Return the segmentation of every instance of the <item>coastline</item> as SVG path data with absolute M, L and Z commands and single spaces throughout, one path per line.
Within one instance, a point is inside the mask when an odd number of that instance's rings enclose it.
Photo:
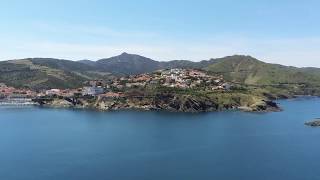
M 123 108 L 105 109 L 95 108 L 97 107 L 86 106 L 72 105 L 66 106 L 48 103 L 44 104 L 40 104 L 37 102 L 21 105 L 22 104 L 1 105 L 0 106 L 1 107 L 36 107 L 59 109 L 64 109 L 81 110 L 85 110 L 101 112 L 106 112 L 127 111 L 137 111 L 146 112 L 150 111 L 159 112 L 183 113 L 198 113 L 215 112 L 236 111 L 248 112 L 253 113 L 262 113 L 275 112 L 279 112 L 284 110 L 280 105 L 280 104 L 281 103 L 277 101 L 288 100 L 298 100 L 302 98 L 304 99 L 307 98 L 319 98 L 319 96 L 307 95 L 301 95 L 297 96 L 293 96 L 289 98 L 279 98 L 272 101 L 270 102 L 276 103 L 278 107 L 266 110 L 253 110 L 247 107 L 240 107 L 242 106 L 237 107 L 221 109 L 212 110 L 208 111 L 174 111 L 166 109 L 157 109 L 149 108 L 151 109 L 143 108 Z M 35 100 L 34 98 L 33 101 Z
M 271 100 L 260 99 L 248 105 L 248 102 L 223 104 L 218 104 L 218 102 L 211 101 L 207 99 L 195 99 L 191 97 L 178 97 L 174 96 L 169 99 L 161 99 L 161 100 L 145 98 L 136 99 L 102 98 L 97 98 L 93 100 L 81 99 L 82 98 L 75 99 L 65 98 L 59 97 L 61 98 L 33 99 L 37 106 L 52 108 L 61 108 L 84 109 L 89 109 L 101 111 L 119 111 L 123 110 L 144 111 L 154 111 L 177 112 L 195 113 L 210 112 L 215 112 L 231 110 L 236 110 L 248 112 L 277 112 L 282 110 L 277 103 Z

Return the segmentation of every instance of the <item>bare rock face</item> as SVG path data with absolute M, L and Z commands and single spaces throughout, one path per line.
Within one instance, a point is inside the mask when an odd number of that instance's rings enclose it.
M 130 97 L 112 98 L 51 98 L 35 99 L 34 101 L 38 103 L 39 105 L 55 107 L 60 107 L 64 108 L 68 107 L 73 108 L 86 108 L 102 110 L 102 111 L 117 110 L 131 109 L 140 110 L 155 110 L 177 112 L 204 112 L 224 110 L 233 109 L 237 108 L 244 111 L 256 112 L 260 112 L 279 111 L 280 109 L 276 103 L 272 101 L 262 100 L 260 99 L 255 101 L 254 104 L 243 103 L 235 101 L 220 103 L 218 99 L 201 96 L 197 96 L 181 94 L 164 93 L 160 93 L 153 96 Z
M 110 110 L 115 106 L 115 102 L 113 101 L 101 101 L 98 103 L 96 103 L 96 107 L 100 110 Z
M 250 107 L 250 111 L 257 112 L 273 112 L 280 111 L 281 109 L 278 105 L 278 104 L 272 101 L 264 100 L 260 102 L 258 102 L 255 104 L 254 104 Z
M 31 100 L 41 106 L 44 106 L 58 108 L 84 108 L 87 106 L 81 101 L 76 99 L 68 98 L 51 98 L 47 97 L 49 98 L 38 98 Z
M 195 98 L 191 96 L 187 95 L 177 96 L 169 94 L 160 94 L 156 96 L 154 100 L 153 105 L 155 109 L 182 112 L 202 112 L 213 111 L 218 110 L 218 105 L 208 99 L 204 98 Z
M 54 101 L 53 99 L 51 106 L 56 107 L 73 107 L 74 105 L 70 102 L 63 99 L 55 99 Z
M 313 127 L 319 127 L 320 125 L 320 119 L 316 119 L 316 120 L 310 122 L 306 122 L 305 125 Z

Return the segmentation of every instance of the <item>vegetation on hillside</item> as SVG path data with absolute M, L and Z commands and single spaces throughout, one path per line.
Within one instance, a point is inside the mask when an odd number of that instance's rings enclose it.
M 10 86 L 19 87 L 26 87 L 34 89 L 49 88 L 72 88 L 81 87 L 85 81 L 96 79 L 107 79 L 116 76 L 124 76 L 133 74 L 148 73 L 156 70 L 170 68 L 188 68 L 203 69 L 211 73 L 216 74 L 223 75 L 224 79 L 238 84 L 241 86 L 250 86 L 251 89 L 256 88 L 261 89 L 272 96 L 272 93 L 289 95 L 296 94 L 320 94 L 320 69 L 316 68 L 299 68 L 266 63 L 249 56 L 241 56 L 237 55 L 205 61 L 195 62 L 184 60 L 179 60 L 164 62 L 155 61 L 142 56 L 124 53 L 120 55 L 107 59 L 103 59 L 96 62 L 87 60 L 83 61 L 72 61 L 55 59 L 41 58 L 35 58 L 0 62 L 0 81 Z

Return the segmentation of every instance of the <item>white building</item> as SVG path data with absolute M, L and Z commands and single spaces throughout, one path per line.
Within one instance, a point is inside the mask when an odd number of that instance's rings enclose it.
M 82 95 L 90 95 L 94 96 L 99 95 L 104 93 L 104 89 L 101 87 L 96 87 L 92 86 L 94 87 L 84 87 L 82 91 Z
M 51 95 L 59 95 L 60 93 L 60 89 L 49 89 L 51 90 L 47 90 L 45 93 L 45 94 L 50 96 Z

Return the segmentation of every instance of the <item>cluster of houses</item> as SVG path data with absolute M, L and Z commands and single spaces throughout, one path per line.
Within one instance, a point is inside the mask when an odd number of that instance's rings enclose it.
M 204 72 L 199 70 L 189 69 L 168 69 L 164 70 L 160 70 L 153 73 L 142 74 L 138 75 L 134 75 L 126 77 L 117 78 L 109 80 L 104 80 L 92 81 L 86 82 L 86 86 L 76 89 L 67 89 L 63 90 L 59 89 L 53 89 L 45 90 L 40 92 L 36 92 L 29 90 L 20 89 L 16 89 L 12 87 L 8 87 L 4 84 L 0 84 L 0 95 L 5 96 L 9 96 L 13 94 L 23 94 L 31 97 L 48 96 L 59 95 L 57 96 L 71 97 L 76 95 L 83 96 L 90 96 L 113 97 L 122 97 L 126 90 L 136 88 L 157 87 L 159 86 L 171 88 L 180 88 L 185 89 L 201 87 L 207 90 L 222 90 L 226 91 L 230 90 L 231 86 L 229 83 L 224 82 L 223 77 L 219 76 L 210 75 Z
M 130 88 L 135 87 L 158 86 L 187 89 L 192 88 L 202 87 L 208 90 L 230 90 L 231 84 L 224 82 L 223 77 L 221 76 L 217 76 L 209 75 L 203 71 L 191 69 L 168 69 L 166 70 L 160 70 L 153 73 L 147 74 L 135 75 L 127 77 L 128 78 L 123 77 L 115 80 L 107 85 L 109 87 L 113 87 L 119 89 Z
M 75 95 L 76 94 L 80 94 L 78 95 L 82 94 L 82 88 L 78 88 L 78 89 L 50 89 L 43 92 L 38 93 L 37 97 L 38 96 L 52 96 L 54 95 L 66 97 L 71 97 Z
M 203 87 L 207 89 L 208 90 L 229 90 L 232 86 L 228 84 L 230 83 L 225 83 L 222 76 L 217 76 L 209 75 L 206 73 L 202 71 L 190 69 L 172 69 L 168 70 L 164 70 L 160 71 L 160 78 L 158 75 L 158 78 L 163 79 L 164 77 L 165 81 L 162 85 L 167 87 L 186 88 L 190 88 Z
M 4 84 L 5 83 L 0 83 L 0 97 L 2 98 L 13 97 L 11 98 L 18 97 L 33 97 L 37 95 L 37 93 L 31 90 L 27 89 L 19 89 L 12 87 L 10 87 Z

